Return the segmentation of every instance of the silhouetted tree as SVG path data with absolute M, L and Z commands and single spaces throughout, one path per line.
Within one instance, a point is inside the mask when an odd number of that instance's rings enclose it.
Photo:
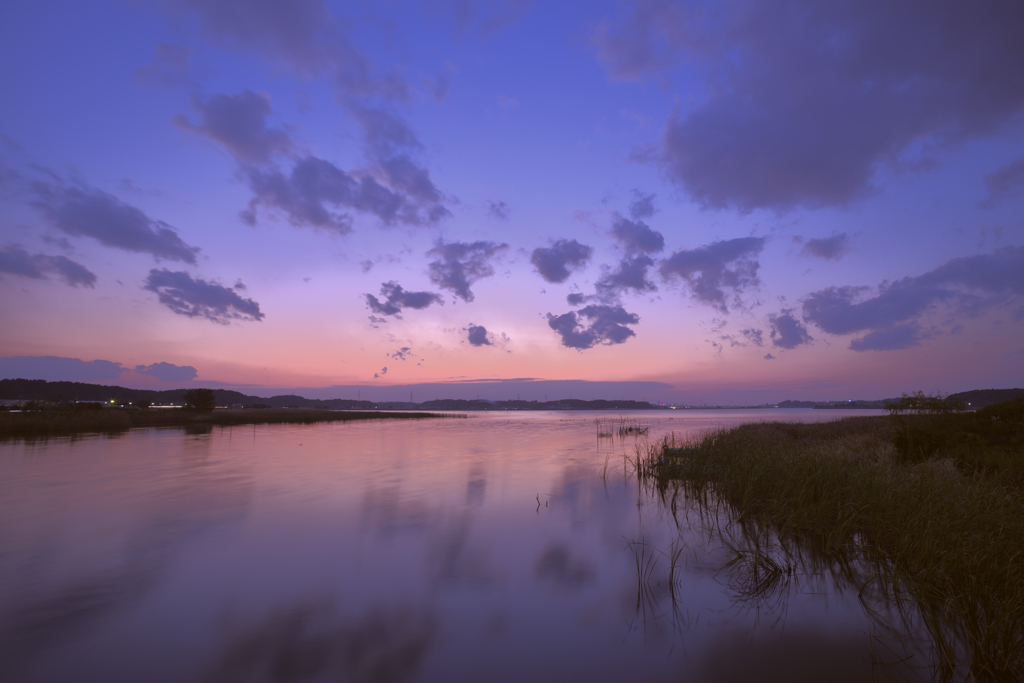
M 213 390 L 206 388 L 189 389 L 183 396 L 187 408 L 203 412 L 209 412 L 214 410 L 215 406 L 215 398 Z

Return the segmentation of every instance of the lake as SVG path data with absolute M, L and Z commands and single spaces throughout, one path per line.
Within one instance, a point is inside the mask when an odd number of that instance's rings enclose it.
M 701 410 L 625 413 L 621 419 L 650 429 L 645 435 L 598 436 L 597 418 L 618 429 L 619 414 L 584 412 L 511 412 L 471 414 L 468 418 L 232 427 L 191 435 L 179 430 L 134 430 L 122 435 L 0 442 L 0 680 L 15 682 L 426 681 L 845 681 L 914 679 L 921 667 L 895 664 L 918 646 L 892 634 L 865 610 L 857 590 L 824 573 L 798 573 L 770 598 L 747 596 L 729 566 L 728 519 L 672 510 L 638 483 L 628 462 L 638 447 L 673 433 L 679 439 L 711 428 L 761 420 L 817 421 L 881 411 Z

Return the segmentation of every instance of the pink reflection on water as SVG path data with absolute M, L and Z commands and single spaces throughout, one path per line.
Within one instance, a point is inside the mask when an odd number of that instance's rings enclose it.
M 818 420 L 835 417 L 820 411 L 663 411 L 624 415 L 649 429 L 641 436 L 598 438 L 595 418 L 619 419 L 593 413 L 502 413 L 433 421 L 379 421 L 331 425 L 234 427 L 200 435 L 142 429 L 120 436 L 0 444 L 0 674 L 36 681 L 89 680 L 205 681 L 292 680 L 596 680 L 675 679 L 695 666 L 721 671 L 701 658 L 738 633 L 765 643 L 781 636 L 771 620 L 743 611 L 716 577 L 723 558 L 698 528 L 688 528 L 640 490 L 626 460 L 644 443 L 758 419 Z M 868 665 L 865 621 L 854 596 L 833 593 L 824 597 L 800 593 L 789 601 L 786 618 L 793 632 L 809 629 L 832 642 L 848 642 Z M 657 558 L 650 585 L 638 593 L 635 549 L 640 542 Z M 684 548 L 671 608 L 666 606 L 669 548 Z

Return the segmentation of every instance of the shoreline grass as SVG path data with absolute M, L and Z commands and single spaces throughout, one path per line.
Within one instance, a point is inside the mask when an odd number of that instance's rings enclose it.
M 112 433 L 123 432 L 133 428 L 183 428 L 190 431 L 202 431 L 217 426 L 228 426 L 266 424 L 306 424 L 363 420 L 452 418 L 466 416 L 437 413 L 327 410 L 300 409 L 218 409 L 211 412 L 202 412 L 183 409 L 164 410 L 156 409 L 110 409 L 83 411 L 67 410 L 45 410 L 16 413 L 0 411 L 0 439 L 30 437 L 62 436 L 89 433 Z
M 1024 667 L 1024 491 L 1016 478 L 969 465 L 937 449 L 924 459 L 902 458 L 899 446 L 907 424 L 883 417 L 859 417 L 818 424 L 765 423 L 712 432 L 679 448 L 670 442 L 653 447 L 637 463 L 637 474 L 675 510 L 681 495 L 702 513 L 725 513 L 751 539 L 777 541 L 787 553 L 861 581 L 860 592 L 874 591 L 891 603 L 911 601 L 931 641 L 936 679 L 988 681 L 1017 680 Z M 765 564 L 754 578 L 773 580 L 778 568 Z M 756 546 L 745 561 L 760 562 Z M 866 562 L 875 570 L 851 572 L 850 567 L 864 567 Z

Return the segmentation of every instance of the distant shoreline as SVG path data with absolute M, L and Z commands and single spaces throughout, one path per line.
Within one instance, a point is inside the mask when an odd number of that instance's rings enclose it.
M 358 421 L 362 420 L 456 418 L 465 416 L 435 413 L 406 411 L 339 411 L 307 409 L 219 409 L 212 412 L 200 412 L 183 409 L 129 409 L 105 408 L 98 410 L 60 410 L 0 411 L 0 438 L 65 436 L 89 433 L 119 433 L 135 428 L 181 428 L 191 432 L 204 432 L 216 427 L 268 424 L 305 424 Z

